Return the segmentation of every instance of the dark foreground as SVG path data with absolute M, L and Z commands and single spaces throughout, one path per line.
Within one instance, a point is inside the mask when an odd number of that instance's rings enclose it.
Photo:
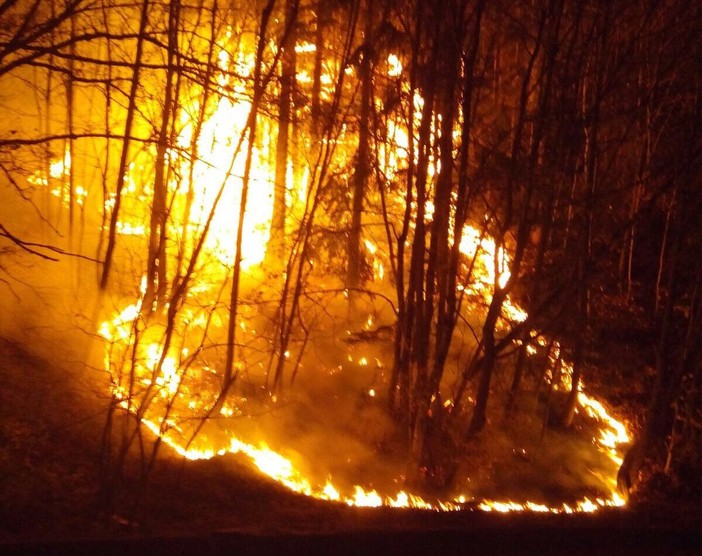
M 318 553 L 349 554 L 434 554 L 445 553 L 512 554 L 633 554 L 642 555 L 699 554 L 702 549 L 702 533 L 695 531 L 575 527 L 563 529 L 559 528 L 496 524 L 464 531 L 363 531 L 323 534 L 276 534 L 260 535 L 220 532 L 199 536 L 133 538 L 123 539 L 107 539 L 61 542 L 28 542 L 0 545 L 0 553 L 7 554 L 112 554 L 118 555 L 147 554 L 165 555 L 194 554 L 201 556 L 223 554 L 307 554 Z
M 80 361 L 54 360 L 31 355 L 20 345 L 0 339 L 0 554 L 161 554 L 168 555 L 332 553 L 339 554 L 611 554 L 702 554 L 702 520 L 699 501 L 632 503 L 629 508 L 584 515 L 503 514 L 468 511 L 441 513 L 416 510 L 362 509 L 312 500 L 289 492 L 254 471 L 242 459 L 233 456 L 185 464 L 182 459 L 164 457 L 157 470 L 147 501 L 132 520 L 124 520 L 124 508 L 111 515 L 102 515 L 96 502 L 97 442 L 103 421 L 104 385 L 95 385 L 96 375 L 79 373 Z

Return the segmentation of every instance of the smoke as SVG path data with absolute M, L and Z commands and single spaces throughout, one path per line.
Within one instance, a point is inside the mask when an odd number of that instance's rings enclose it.
M 30 202 L 9 193 L 0 204 L 0 222 L 34 252 L 23 249 L 6 239 L 0 239 L 0 335 L 20 345 L 27 351 L 48 361 L 55 361 L 71 375 L 73 386 L 104 399 L 108 398 L 106 375 L 101 369 L 102 347 L 96 333 L 96 322 L 102 309 L 102 298 L 97 290 L 96 265 L 85 258 L 72 255 L 80 252 L 90 253 L 94 248 L 87 233 L 82 245 L 73 245 L 47 222 Z M 57 202 L 51 209 L 60 212 Z
M 352 342 L 345 328 L 347 301 L 340 293 L 316 302 L 323 310 L 292 382 L 294 354 L 286 368 L 281 391 L 273 398 L 264 386 L 269 378 L 266 365 L 268 353 L 246 359 L 230 397 L 239 410 L 231 416 L 216 414 L 202 429 L 194 445 L 223 447 L 232 436 L 255 446 L 267 446 L 284 457 L 318 490 L 329 480 L 347 497 L 357 484 L 387 496 L 418 487 L 411 479 L 417 472 L 407 450 L 406 431 L 388 414 L 386 397 L 392 360 L 391 337 L 356 334 Z M 50 261 L 16 248 L 3 250 L 1 260 L 7 279 L 1 298 L 0 332 L 45 359 L 58 361 L 74 375 L 76 385 L 107 403 L 110 389 L 103 363 L 106 343 L 97 333 L 100 323 L 139 298 L 137 285 L 143 262 L 135 257 L 117 257 L 112 290 L 122 293 L 110 298 L 97 290 L 99 265 L 82 258 L 63 254 Z M 549 504 L 591 496 L 605 496 L 609 491 L 608 478 L 614 475 L 614 463 L 591 442 L 598 432 L 594 424 L 582 416 L 575 431 L 565 432 L 543 428 L 544 408 L 535 403 L 522 405 L 522 409 L 507 422 L 501 418 L 504 391 L 511 371 L 507 363 L 497 372 L 495 392 L 491 399 L 490 427 L 479 440 L 464 444 L 453 479 L 439 496 L 446 499 L 461 494 L 469 498 L 527 501 Z M 1 205 L 0 221 L 25 241 L 56 247 L 70 253 L 96 253 L 98 222 L 83 222 L 80 246 L 53 231 L 27 203 L 14 199 Z M 375 330 L 393 322 L 386 306 L 361 305 Z M 271 333 L 261 324 L 261 338 L 254 347 L 266 351 Z M 244 310 L 240 318 L 246 327 L 260 324 Z M 66 219 L 65 207 L 55 204 L 54 213 Z M 216 367 L 222 360 L 221 354 L 209 360 Z M 54 257 L 56 252 L 41 247 L 41 252 Z M 246 284 L 250 298 L 256 285 Z M 535 400 L 533 392 L 524 393 Z

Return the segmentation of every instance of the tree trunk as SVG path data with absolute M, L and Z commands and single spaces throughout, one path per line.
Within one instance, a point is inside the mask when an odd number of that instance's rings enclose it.
M 167 157 L 171 133 L 170 130 L 175 120 L 177 103 L 174 97 L 175 59 L 178 47 L 178 29 L 180 18 L 180 0 L 172 0 L 169 5 L 168 24 L 167 64 L 166 69 L 164 98 L 160 123 L 158 132 L 150 225 L 145 293 L 143 305 L 147 313 L 165 300 L 167 281 L 167 256 L 166 249 L 168 213 L 167 208 L 169 163 Z
M 288 184 L 288 166 L 290 150 L 290 137 L 292 129 L 293 109 L 293 103 L 296 81 L 296 31 L 299 0 L 287 0 L 285 7 L 285 27 L 282 48 L 280 85 L 278 125 L 278 132 L 276 146 L 276 154 L 273 211 L 271 226 L 271 235 L 266 254 L 266 263 L 276 267 L 280 266 L 285 248 L 286 204 L 287 188 L 293 184 Z
M 480 378 L 475 400 L 475 404 L 468 431 L 469 436 L 481 432 L 487 420 L 487 404 L 489 396 L 491 380 L 497 355 L 495 341 L 495 334 L 496 326 L 506 294 L 505 290 L 496 285 L 491 304 L 483 327 L 482 342 L 482 347 L 484 355 L 481 364 Z
M 346 285 L 348 290 L 349 308 L 349 319 L 350 323 L 356 323 L 359 318 L 357 303 L 358 291 L 362 281 L 361 270 L 363 261 L 362 250 L 362 219 L 364 207 L 364 200 L 371 171 L 371 137 L 370 132 L 371 120 L 373 53 L 372 39 L 373 25 L 373 12 L 370 1 L 366 0 L 363 4 L 365 41 L 363 45 L 359 73 L 361 92 L 359 115 L 358 147 L 352 181 L 352 198 L 351 221 L 348 239 L 348 264 Z
M 325 30 L 328 24 L 328 21 L 330 9 L 328 0 L 318 0 L 316 8 L 315 53 L 313 75 L 313 82 L 311 94 L 311 105 L 310 112 L 311 122 L 310 129 L 312 142 L 317 142 L 322 136 L 324 126 L 322 114 L 321 102 L 323 61 L 325 56 Z
M 105 290 L 108 284 L 110 272 L 112 267 L 117 238 L 117 225 L 119 218 L 123 191 L 128 168 L 130 146 L 134 120 L 136 113 L 136 97 L 143 62 L 142 58 L 148 20 L 148 15 L 150 0 L 143 0 L 141 6 L 139 29 L 137 37 L 135 56 L 133 66 L 133 71 L 128 100 L 124 130 L 124 137 L 118 169 L 114 204 L 111 212 L 107 242 L 102 275 L 100 281 L 100 289 Z
M 236 377 L 234 373 L 234 362 L 236 354 L 236 334 L 242 253 L 243 229 L 249 187 L 254 145 L 256 140 L 257 116 L 264 88 L 261 78 L 264 52 L 266 43 L 266 33 L 275 0 L 269 0 L 263 10 L 261 15 L 255 63 L 253 89 L 253 96 L 248 124 L 248 141 L 244 173 L 243 177 L 239 210 L 239 216 L 235 247 L 236 251 L 233 268 L 232 285 L 229 309 L 229 319 L 227 331 L 227 350 L 221 390 L 218 404 L 223 402 Z

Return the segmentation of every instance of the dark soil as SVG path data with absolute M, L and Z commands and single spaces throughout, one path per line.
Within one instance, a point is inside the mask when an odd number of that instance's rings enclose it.
M 333 551 L 337 553 L 434 553 L 442 549 L 454 552 L 514 553 L 623 554 L 698 553 L 702 543 L 702 521 L 699 501 L 686 500 L 684 506 L 666 498 L 648 495 L 624 509 L 601 511 L 592 515 L 495 514 L 469 510 L 447 513 L 407 510 L 352 508 L 296 495 L 257 473 L 244 457 L 231 456 L 196 462 L 185 461 L 164 449 L 155 469 L 146 501 L 136 509 L 126 500 L 108 515 L 101 508 L 98 485 L 100 441 L 107 406 L 106 385 L 96 384 L 96 371 L 86 371 L 77 363 L 44 360 L 29 353 L 23 346 L 0 339 L 0 553 L 137 553 L 190 554 Z

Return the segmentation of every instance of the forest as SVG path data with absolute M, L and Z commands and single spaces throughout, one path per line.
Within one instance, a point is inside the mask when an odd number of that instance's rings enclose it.
M 652 484 L 702 494 L 702 295 L 702 233 L 697 233 L 702 204 L 702 4 L 689 0 L 41 0 L 1 0 L 0 5 L 0 267 L 3 337 L 19 338 L 21 325 L 32 324 L 30 352 L 57 334 L 84 352 L 85 378 L 101 401 L 95 497 L 108 515 L 124 504 L 137 509 L 145 504 L 160 458 L 176 452 L 185 462 L 243 453 L 265 474 L 307 497 L 359 506 L 571 512 L 621 506 Z

